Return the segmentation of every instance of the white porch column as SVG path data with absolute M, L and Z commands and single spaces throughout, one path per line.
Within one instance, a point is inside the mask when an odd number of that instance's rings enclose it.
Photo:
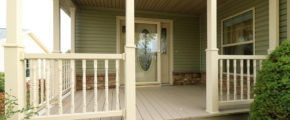
M 60 45 L 60 1 L 58 0 L 53 0 L 53 53 L 59 53 L 61 52 L 60 47 L 61 43 Z
M 268 51 L 269 55 L 272 51 L 274 51 L 277 46 L 279 46 L 279 0 L 269 0 L 269 47 Z
M 70 9 L 71 24 L 71 53 L 75 53 L 75 22 L 76 8 L 74 7 Z
M 126 111 L 125 116 L 126 120 L 136 120 L 136 89 L 135 64 L 135 45 L 134 41 L 135 39 L 134 35 L 135 31 L 134 4 L 134 0 L 126 0 L 126 42 L 125 51 L 126 55 L 125 66 L 125 105 Z
M 5 68 L 5 92 L 6 92 L 16 97 L 18 105 L 15 109 L 19 109 L 24 108 L 25 104 L 25 89 L 24 62 L 20 59 L 23 59 L 24 53 L 22 43 L 22 0 L 7 0 L 7 40 L 5 46 L 4 54 Z M 10 120 L 22 120 L 24 116 L 23 115 L 18 113 Z
M 219 107 L 218 106 L 218 61 L 217 56 L 218 58 L 217 39 L 217 0 L 207 0 L 207 40 L 206 59 L 206 111 L 210 113 L 214 113 L 218 112 Z

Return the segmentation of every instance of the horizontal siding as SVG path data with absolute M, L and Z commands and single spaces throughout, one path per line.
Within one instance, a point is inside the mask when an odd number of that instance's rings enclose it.
M 123 16 L 125 15 L 123 10 L 118 10 L 104 9 L 88 7 L 81 7 L 77 9 L 76 24 L 76 52 L 81 53 L 116 53 L 116 16 Z M 149 12 L 136 12 L 136 17 L 151 18 L 168 19 L 172 19 L 174 22 L 174 39 L 173 43 L 174 49 L 174 72 L 196 72 L 200 70 L 200 30 L 199 17 L 179 15 L 168 14 Z M 112 63 L 110 66 L 114 65 Z
M 207 47 L 207 14 L 205 13 L 203 14 L 202 14 L 200 18 L 201 22 L 200 21 L 201 25 L 201 38 L 200 42 L 201 48 L 200 52 L 201 56 L 201 71 L 204 72 L 206 71 L 206 54 L 205 50 Z
M 267 54 L 268 45 L 269 37 L 269 23 L 268 25 L 269 19 L 268 17 L 269 13 L 268 11 L 269 7 L 268 0 L 229 0 L 224 3 L 225 4 L 219 5 L 218 4 L 217 17 L 217 38 L 218 42 L 217 45 L 221 52 L 221 23 L 222 19 L 226 18 L 233 15 L 251 8 L 255 8 L 255 36 L 256 34 L 255 41 L 255 54 L 258 55 L 263 55 Z M 201 27 L 202 25 L 201 32 L 202 30 L 201 36 L 202 34 L 201 41 L 201 70 L 205 72 L 206 64 L 206 60 L 205 51 L 207 42 L 206 33 L 206 12 L 204 12 L 201 17 Z
M 279 9 L 280 9 L 279 13 L 280 19 L 279 18 L 280 22 L 280 41 L 286 40 L 287 38 L 287 0 L 280 0 Z

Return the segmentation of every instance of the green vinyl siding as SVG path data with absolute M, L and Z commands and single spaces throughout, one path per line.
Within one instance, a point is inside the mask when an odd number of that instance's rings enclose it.
M 287 38 L 287 0 L 280 0 L 279 9 L 280 10 L 279 14 L 280 18 L 279 17 L 280 25 L 280 35 L 279 33 L 280 37 L 280 41 L 286 40 Z
M 79 7 L 77 11 L 76 22 L 76 42 L 75 44 L 77 53 L 116 53 L 116 16 L 125 16 L 124 10 L 118 10 L 106 9 L 87 7 Z M 199 17 L 192 16 L 161 13 L 149 12 L 139 12 L 137 11 L 135 17 L 149 18 L 170 19 L 174 21 L 174 39 L 173 43 L 174 49 L 174 72 L 196 72 L 200 71 L 200 25 L 200 21 Z M 113 60 L 110 65 L 113 66 Z M 77 66 L 80 67 L 80 62 Z M 89 67 L 93 65 L 88 65 Z M 99 66 L 102 67 L 103 65 Z
M 201 48 L 200 52 L 201 56 L 201 72 L 205 72 L 206 70 L 206 53 L 205 51 L 207 47 L 207 14 L 205 13 L 203 13 L 200 18 L 201 22 L 200 21 L 201 27 L 201 38 L 200 42 Z
M 258 55 L 263 55 L 267 54 L 268 45 L 269 37 L 269 23 L 268 25 L 269 19 L 268 17 L 269 13 L 268 11 L 269 7 L 268 0 L 229 0 L 224 3 L 220 5 L 218 5 L 217 16 L 217 42 L 218 40 L 217 46 L 220 52 L 221 50 L 221 23 L 222 19 L 232 16 L 240 12 L 253 8 L 255 9 L 255 47 L 255 54 Z M 206 33 L 206 12 L 204 12 L 201 16 L 201 37 L 201 67 L 201 71 L 205 71 L 206 69 L 206 65 L 205 67 L 206 62 L 205 51 L 207 42 Z

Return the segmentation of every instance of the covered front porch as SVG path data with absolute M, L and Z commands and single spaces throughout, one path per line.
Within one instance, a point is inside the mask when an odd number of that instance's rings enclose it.
M 252 91 L 256 80 L 257 70 L 261 69 L 262 63 L 266 58 L 266 54 L 276 48 L 279 37 L 278 32 L 278 26 L 275 12 L 269 12 L 269 16 L 263 16 L 265 11 L 277 11 L 279 2 L 272 0 L 267 2 L 251 4 L 241 1 L 245 7 L 237 10 L 233 6 L 235 0 L 211 0 L 187 1 L 180 4 L 171 0 L 161 0 L 157 3 L 165 8 L 160 10 L 154 1 L 146 2 L 148 8 L 142 9 L 145 0 L 127 0 L 108 2 L 97 0 L 54 0 L 54 39 L 53 54 L 34 54 L 24 53 L 21 44 L 21 11 L 18 7 L 22 0 L 9 0 L 7 9 L 9 14 L 7 26 L 8 30 L 8 38 L 5 53 L 6 90 L 12 90 L 13 95 L 17 96 L 20 107 L 30 103 L 34 107 L 33 111 L 40 114 L 32 117 L 33 119 L 120 119 L 133 120 L 137 119 L 151 120 L 202 117 L 223 114 L 244 112 L 248 111 L 248 106 L 253 99 Z M 138 84 L 137 77 L 147 79 L 148 76 L 141 77 L 137 75 L 138 47 L 136 43 L 136 23 L 149 24 L 154 24 L 154 30 L 156 40 L 154 58 L 155 62 L 154 83 L 150 82 Z M 236 36 L 234 42 L 223 44 L 221 20 L 227 17 L 232 18 L 231 14 L 237 14 L 238 18 L 242 16 L 242 24 L 247 23 L 248 27 L 241 27 L 247 31 L 242 34 L 235 34 L 229 37 Z M 60 8 L 71 16 L 72 53 L 61 54 L 60 47 Z M 161 39 L 162 23 L 168 23 L 168 33 L 167 56 L 163 55 Z M 204 75 L 204 85 L 189 80 L 194 76 L 187 73 Z M 228 25 L 229 33 L 239 29 L 239 25 L 235 26 L 232 22 L 241 21 L 234 18 Z M 179 79 L 182 83 L 174 87 L 175 74 L 185 74 L 183 78 Z M 226 11 L 236 10 L 237 11 L 224 14 L 223 4 L 232 7 Z M 25 82 L 26 70 L 29 61 L 30 78 Z M 233 45 L 235 50 L 243 53 L 236 55 L 231 53 Z M 240 45 L 252 48 L 244 50 L 239 49 Z M 239 42 L 237 35 L 247 38 Z M 193 83 L 190 85 L 181 85 L 189 81 Z M 118 3 L 120 9 L 116 10 L 109 7 L 118 8 Z M 22 115 L 18 115 L 16 119 L 21 119 Z M 147 71 L 149 66 L 141 69 Z M 268 17 L 270 21 L 262 21 Z M 25 83 L 29 83 L 29 87 L 25 87 Z M 269 9 L 263 6 L 269 4 Z M 257 7 L 257 13 L 253 7 Z M 258 23 L 254 20 L 262 20 Z M 149 34 L 146 30 L 143 34 Z M 270 28 L 265 29 L 268 24 Z M 245 51 L 251 54 L 244 54 Z M 259 15 L 259 19 L 254 16 Z M 144 86 L 135 86 L 139 84 Z

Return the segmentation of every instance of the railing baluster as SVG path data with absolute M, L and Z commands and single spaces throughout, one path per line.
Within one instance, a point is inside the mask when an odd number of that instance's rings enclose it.
M 109 102 L 108 93 L 109 91 L 108 86 L 109 88 L 108 81 L 108 60 L 105 60 L 105 110 L 108 111 L 109 109 Z
M 253 76 L 254 82 L 253 87 L 255 86 L 256 80 L 256 75 L 257 77 L 256 73 L 257 69 L 256 66 L 257 68 L 256 63 L 258 61 L 254 60 L 253 61 L 253 67 L 254 65 L 253 70 Z M 252 90 L 253 90 L 253 89 L 252 88 Z
M 46 74 L 45 81 L 45 85 L 46 87 L 45 86 L 46 98 L 46 114 L 47 116 L 50 115 L 49 102 L 50 104 L 50 65 L 49 60 L 46 60 L 46 66 L 45 64 L 46 72 L 45 70 Z
M 94 111 L 97 112 L 98 110 L 98 75 L 97 75 L 98 61 L 96 60 L 94 60 Z
M 237 87 L 236 82 L 237 81 L 236 76 L 236 71 L 237 73 L 236 68 L 236 59 L 234 59 L 234 100 L 236 100 L 237 94 L 237 90 L 236 92 Z
M 26 60 L 29 61 L 29 65 L 30 63 L 29 68 L 30 66 L 29 73 L 30 73 L 29 76 L 29 91 L 30 95 L 29 93 L 30 96 L 29 101 L 30 101 L 30 105 L 33 105 L 33 99 L 34 101 L 33 96 L 34 93 L 33 92 L 33 87 L 34 73 L 34 67 L 33 60 Z
M 244 60 L 242 58 L 240 61 L 240 73 L 241 71 L 240 78 L 240 85 L 241 89 L 240 87 L 241 91 L 240 90 L 241 94 L 241 100 L 242 100 L 244 95 L 242 94 L 244 94 L 243 91 L 244 90 L 243 85 L 244 84 L 243 80 L 244 76 L 243 75 L 244 69 L 244 65 L 243 64 Z
M 253 75 L 254 79 L 254 86 L 256 82 L 256 60 L 253 60 L 253 73 L 254 77 Z
M 70 72 L 72 71 L 68 71 L 68 88 L 71 88 L 71 81 L 69 81 L 73 78 L 70 76 Z M 68 65 L 67 67 L 69 70 L 70 66 L 70 61 L 68 61 Z
M 259 60 L 259 65 L 261 71 L 262 68 L 262 64 L 263 60 Z
M 74 85 L 75 79 L 75 60 L 71 60 L 71 65 L 70 63 L 71 71 L 71 113 L 74 113 L 75 111 L 75 99 L 74 101 L 75 91 Z
M 44 64 L 43 62 L 45 61 L 40 59 L 40 63 L 41 67 L 40 66 L 41 71 L 40 69 L 41 74 L 40 81 L 40 87 L 41 87 L 40 92 L 40 96 L 41 98 L 40 99 L 42 104 L 44 100 L 44 66 L 43 68 Z
M 59 68 L 58 66 L 59 70 L 59 75 L 58 73 L 59 77 L 58 75 L 59 79 L 58 94 L 58 100 L 59 112 L 58 110 L 59 114 L 62 114 L 63 113 L 62 102 L 62 93 L 63 95 L 62 90 L 62 85 L 63 87 L 62 82 L 63 84 L 62 80 L 63 82 L 62 74 L 63 70 L 62 69 L 62 60 L 58 60 L 58 64 Z
M 57 61 L 55 60 L 51 60 L 51 71 L 52 69 L 51 76 L 51 82 L 52 80 L 51 85 L 51 90 L 52 88 L 51 93 L 51 98 L 53 99 L 57 96 L 56 93 L 56 88 L 59 86 L 56 86 L 57 80 L 58 79 L 57 76 L 57 70 L 56 72 L 57 67 L 56 64 L 57 66 Z
M 230 61 L 231 60 L 227 59 L 227 100 L 231 99 L 230 98 L 230 75 L 229 71 Z
M 50 60 L 50 66 L 49 66 L 51 71 L 50 74 L 50 80 L 51 78 L 50 87 L 51 91 L 50 92 L 50 96 L 51 94 L 50 99 L 53 99 L 54 94 L 55 96 L 54 92 L 54 88 L 55 86 L 54 85 L 56 76 L 55 73 L 55 68 L 54 70 L 55 66 L 55 61 L 54 60 Z
M 82 83 L 83 83 L 82 87 L 83 93 L 83 112 L 86 112 L 86 60 L 82 60 L 82 66 L 83 74 L 83 78 Z
M 63 78 L 63 86 L 62 90 L 65 91 L 66 89 L 66 60 L 63 60 L 63 64 L 62 69 L 63 67 L 63 74 L 62 72 Z
M 38 105 L 37 99 L 37 95 L 38 97 L 37 92 L 37 88 L 38 90 L 37 83 L 37 60 L 31 60 L 33 71 L 32 87 L 33 93 L 33 100 L 32 101 L 34 110 L 32 111 L 37 112 L 37 103 Z
M 67 66 L 67 89 L 70 89 L 70 83 L 71 85 L 70 79 L 71 81 L 70 72 L 71 74 L 71 69 L 69 69 L 70 67 L 70 61 L 68 59 L 67 63 L 66 68 Z
M 223 59 L 220 59 L 220 99 L 222 102 L 223 98 Z
M 37 59 L 36 62 L 36 84 L 37 88 L 36 93 L 37 94 L 36 97 L 37 107 L 39 105 L 40 101 L 40 78 L 39 80 L 40 76 L 39 66 L 40 68 L 39 63 L 39 59 Z
M 119 66 L 120 60 L 116 60 L 116 110 L 119 110 Z
M 69 61 L 65 60 L 65 66 L 64 64 L 65 71 L 64 76 L 65 74 L 65 92 L 68 92 L 66 90 L 68 89 L 67 84 L 68 86 L 68 74 L 69 76 L 68 72 L 69 73 L 67 68 L 68 64 L 66 63 Z
M 250 99 L 250 61 L 251 60 L 247 59 L 247 99 Z

